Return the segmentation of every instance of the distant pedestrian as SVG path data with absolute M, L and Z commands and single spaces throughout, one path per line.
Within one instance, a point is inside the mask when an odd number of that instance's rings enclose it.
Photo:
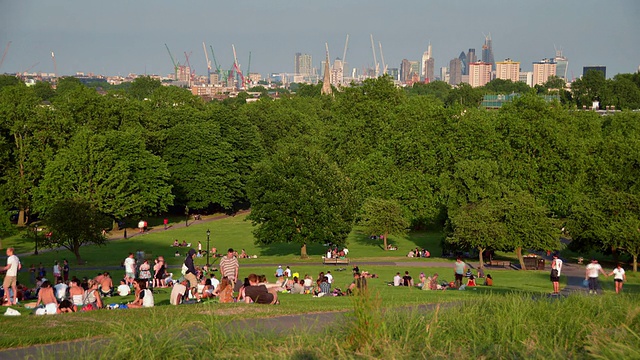
M 61 269 L 57 260 L 56 262 L 55 260 L 53 268 L 54 283 L 58 284 L 57 283 L 58 279 L 61 279 Z
M 6 273 L 3 284 L 4 294 L 4 303 L 9 305 L 13 305 L 17 304 L 17 274 L 21 267 L 20 259 L 14 254 L 14 248 L 11 247 L 6 250 L 7 260 L 7 265 L 0 270 L 7 272 Z M 11 299 L 9 290 L 12 290 L 13 300 Z
M 139 233 L 143 233 L 144 232 L 145 222 L 144 220 L 140 220 L 138 224 Z
M 608 274 L 609 276 L 613 275 L 614 277 L 614 282 L 616 293 L 617 294 L 619 294 L 622 290 L 623 282 L 626 282 L 626 276 L 625 271 L 620 263 L 618 263 L 616 268 L 614 268 L 612 272 Z
M 65 283 L 69 280 L 70 267 L 67 259 L 63 259 L 63 265 L 62 269 L 63 273 L 63 279 Z
M 167 230 L 168 226 L 168 218 L 164 218 L 163 222 L 164 228 L 164 230 Z
M 607 275 L 603 270 L 597 259 L 592 259 L 590 264 L 586 266 L 585 279 L 588 280 L 589 294 L 597 293 L 599 289 L 599 284 L 598 280 L 599 272 L 606 276 Z
M 455 264 L 454 263 L 455 284 L 456 287 L 460 287 L 462 284 L 462 280 L 464 276 L 467 267 L 465 262 L 462 261 L 461 257 L 458 257 Z
M 551 265 L 551 270 L 550 279 L 553 285 L 553 293 L 558 295 L 559 291 L 559 281 L 561 273 L 563 262 L 561 259 L 559 259 L 557 254 L 553 254 L 553 259 Z
M 125 259 L 123 264 L 125 269 L 125 279 L 128 285 L 133 285 L 134 279 L 135 281 L 136 263 L 133 253 L 129 253 L 128 257 L 126 258 Z

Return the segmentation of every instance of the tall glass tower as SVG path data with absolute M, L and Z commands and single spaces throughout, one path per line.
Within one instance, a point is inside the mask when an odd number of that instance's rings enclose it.
M 492 41 L 491 36 L 490 34 L 485 36 L 485 42 L 483 46 L 482 47 L 482 61 L 486 63 L 488 63 L 492 65 L 492 70 L 495 70 L 495 63 L 493 51 L 492 46 Z
M 556 64 L 556 76 L 563 79 L 567 81 L 568 60 L 567 58 L 563 56 L 562 49 L 558 50 L 557 48 L 556 50 L 556 55 L 554 59 L 554 61 Z

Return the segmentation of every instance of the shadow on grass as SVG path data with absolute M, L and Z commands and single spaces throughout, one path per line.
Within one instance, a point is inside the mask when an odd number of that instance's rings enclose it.
M 259 252 L 258 256 L 299 256 L 301 252 L 301 246 L 296 243 L 273 243 L 275 244 L 261 245 L 256 245 Z M 321 244 L 307 244 L 307 254 L 310 256 L 324 256 L 328 248 Z

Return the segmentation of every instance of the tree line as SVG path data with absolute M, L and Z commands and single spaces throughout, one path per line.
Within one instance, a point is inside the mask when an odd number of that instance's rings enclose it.
M 561 228 L 573 239 L 572 246 L 632 255 L 635 264 L 640 251 L 639 180 L 640 139 L 639 114 L 627 110 L 606 117 L 557 102 L 548 103 L 529 92 L 496 111 L 481 110 L 467 87 L 450 90 L 444 97 L 398 89 L 386 76 L 321 97 L 317 84 L 299 86 L 298 93 L 273 100 L 266 97 L 249 104 L 242 97 L 205 103 L 185 89 L 164 86 L 148 78 L 139 78 L 126 89 L 99 93 L 70 78 L 61 79 L 54 90 L 43 85 L 31 88 L 0 77 L 0 201 L 6 209 L 18 209 L 20 225 L 28 222 L 30 216 L 51 217 L 60 204 L 72 200 L 84 202 L 109 219 L 115 220 L 188 207 L 194 211 L 250 207 L 258 243 L 296 242 L 303 245 L 313 242 L 344 243 L 354 224 L 359 222 L 377 231 L 385 224 L 391 233 L 408 228 L 446 227 L 448 244 L 463 248 L 506 250 L 557 250 Z

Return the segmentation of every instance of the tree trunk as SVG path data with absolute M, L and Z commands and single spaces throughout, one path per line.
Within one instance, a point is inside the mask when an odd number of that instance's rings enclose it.
M 485 250 L 484 248 L 480 247 L 478 247 L 479 253 L 479 268 L 482 269 L 484 268 L 483 254 Z
M 637 254 L 634 254 L 633 257 L 633 272 L 637 272 Z
M 301 247 L 301 258 L 303 259 L 307 259 L 308 257 L 307 251 L 307 247 L 306 243 L 302 243 L 304 244 Z
M 17 221 L 17 226 L 20 227 L 24 226 L 26 225 L 25 216 L 25 210 L 20 208 Z
M 520 264 L 522 270 L 527 270 L 522 254 L 522 247 L 520 246 L 515 249 L 516 254 Z
M 616 264 L 619 262 L 619 252 L 618 252 L 616 247 L 612 247 L 611 249 L 614 261 Z
M 385 232 L 383 236 L 384 236 L 384 240 L 383 238 L 384 244 L 384 250 L 387 251 L 388 249 L 388 245 L 387 240 L 388 236 L 388 232 Z
M 79 265 L 83 265 L 84 263 L 84 262 L 81 258 L 80 252 L 80 248 L 79 246 L 75 246 L 73 249 L 73 252 L 76 258 L 78 266 Z

